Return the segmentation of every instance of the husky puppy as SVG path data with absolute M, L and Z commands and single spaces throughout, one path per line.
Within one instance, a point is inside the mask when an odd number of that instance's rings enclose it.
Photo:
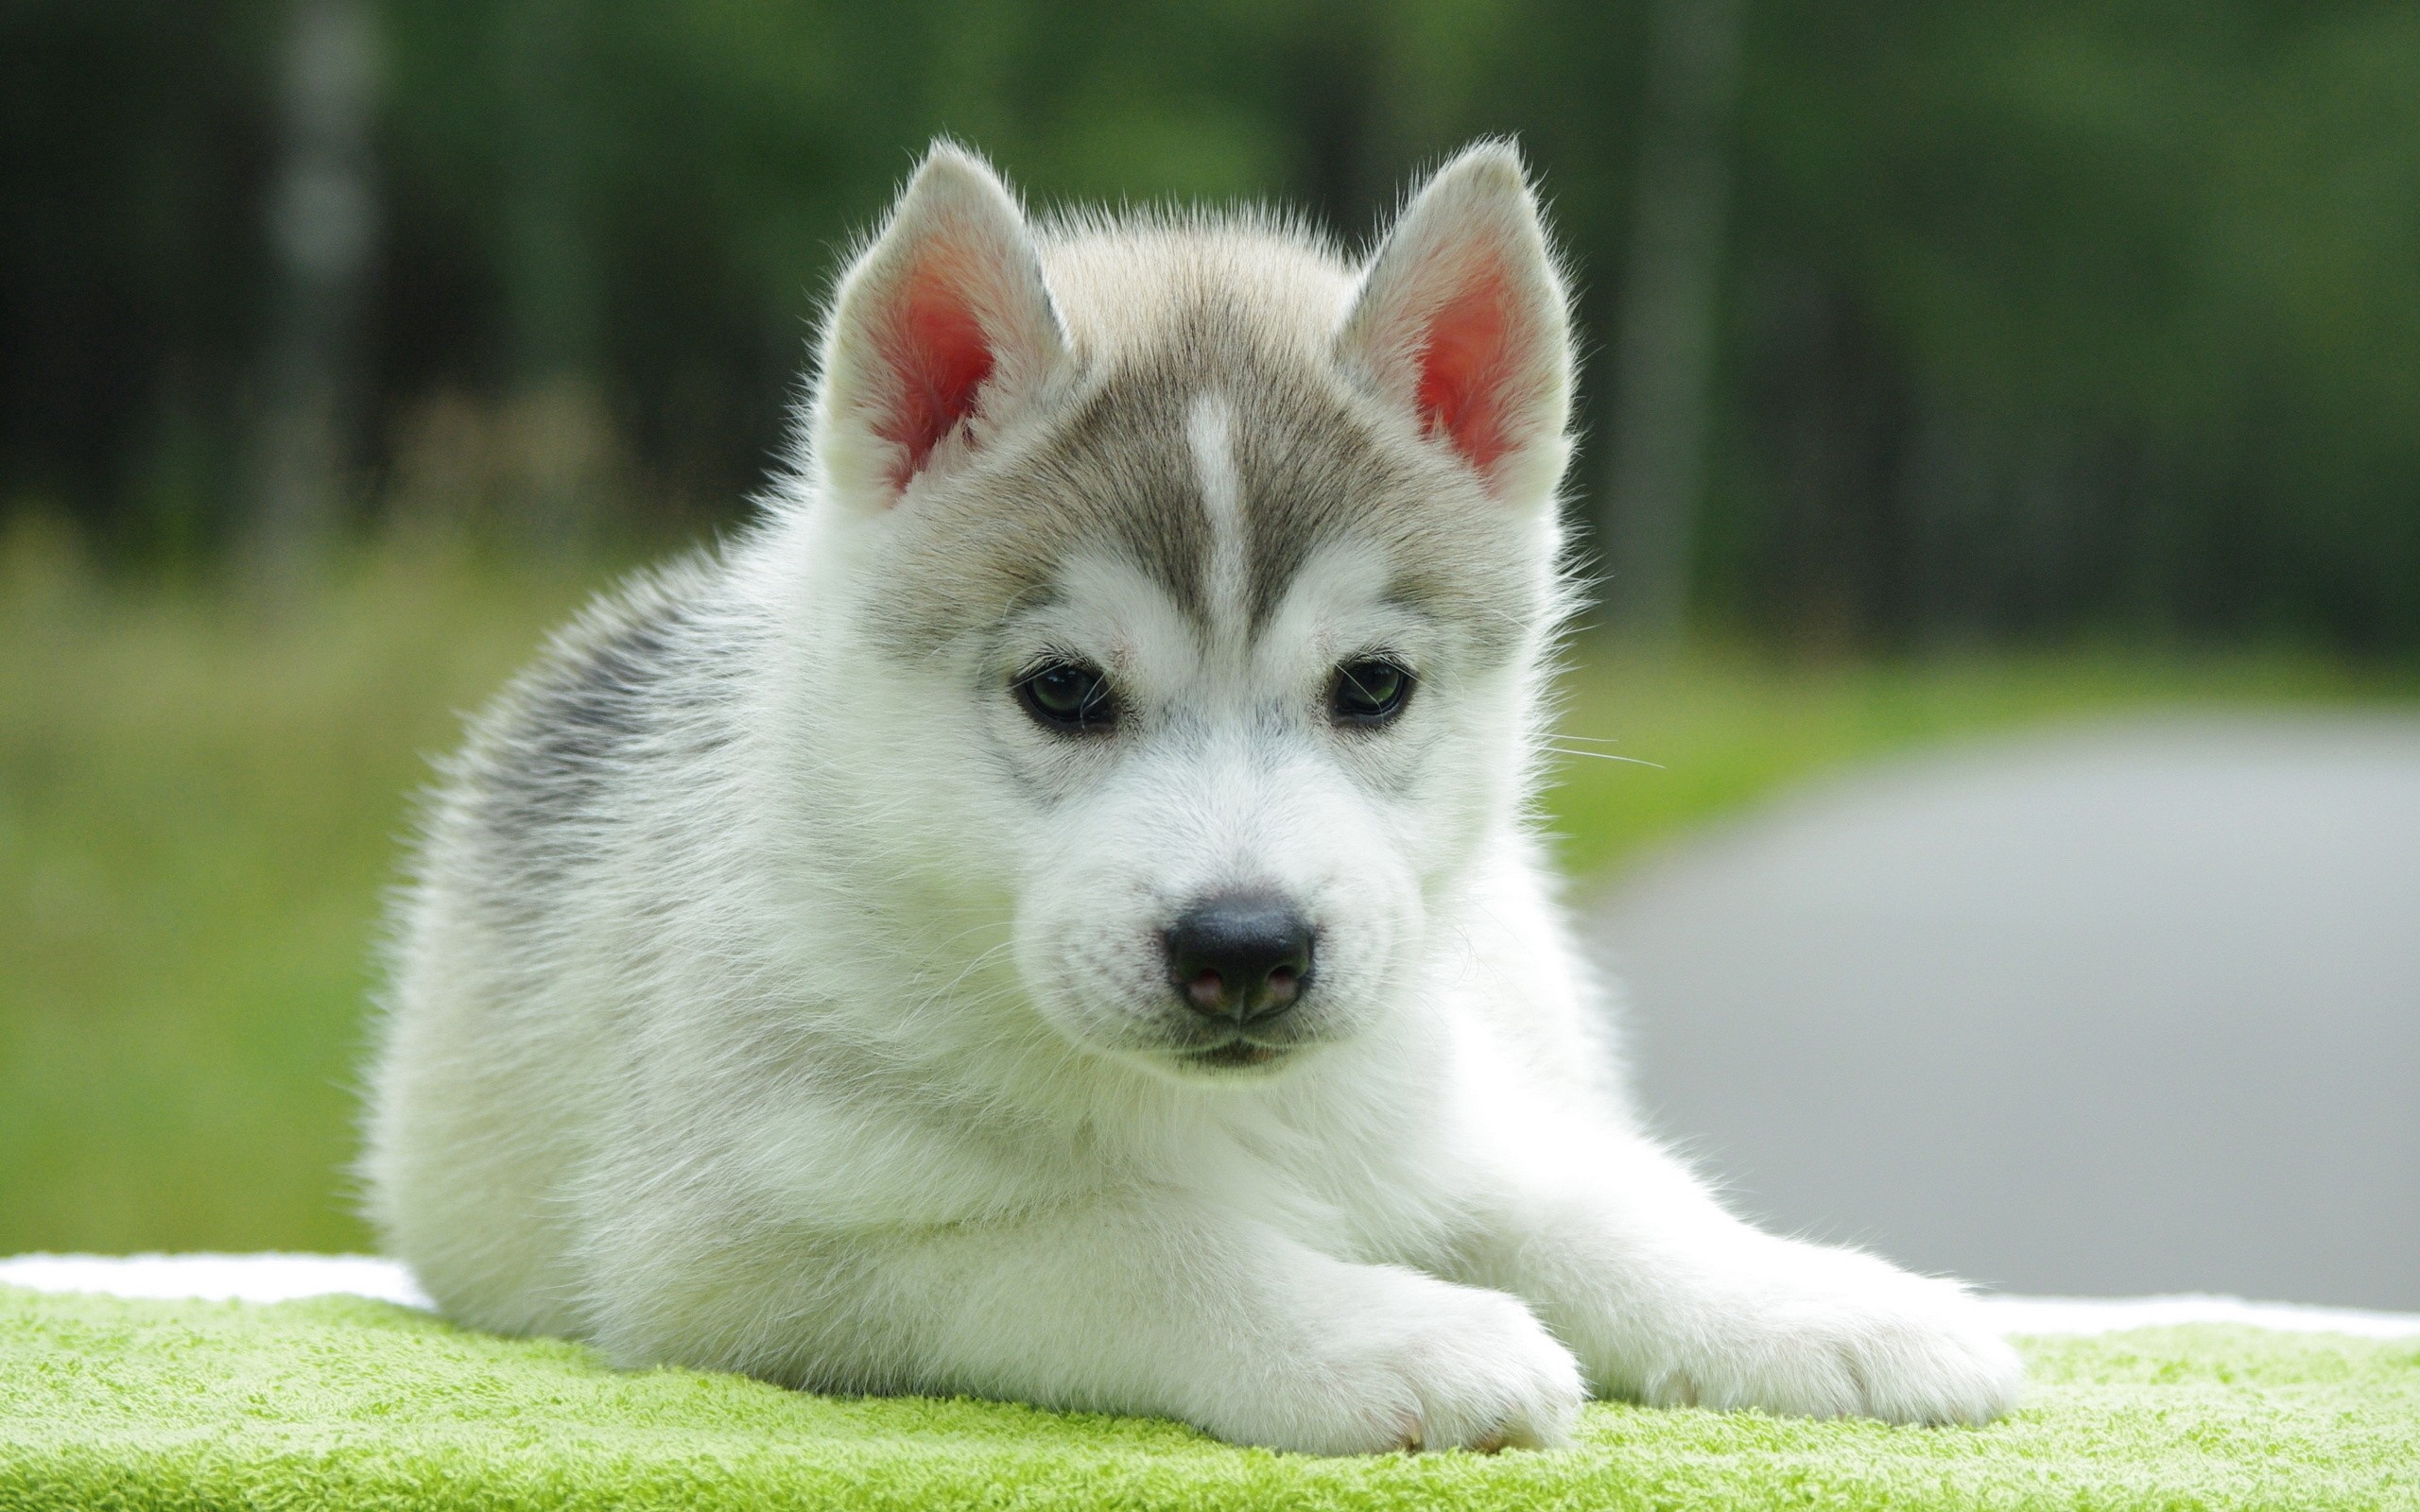
M 1981 1423 L 2012 1404 L 2019 1366 L 1956 1285 L 1748 1228 L 1639 1128 L 1530 827 L 1545 665 L 1564 606 L 1556 513 L 1572 388 L 1565 292 L 1516 151 L 1493 142 L 1468 149 L 1420 189 L 1366 264 L 1267 215 L 1159 215 L 1033 221 L 976 157 L 937 146 L 837 290 L 795 467 L 743 538 L 607 595 L 479 720 L 437 800 L 399 922 L 363 1167 L 375 1223 L 447 1314 L 470 1326 L 589 1339 L 620 1365 L 682 1364 L 838 1392 L 967 1394 L 1185 1419 L 1229 1440 L 1325 1453 L 1562 1444 L 1585 1395 L 1919 1423 Z

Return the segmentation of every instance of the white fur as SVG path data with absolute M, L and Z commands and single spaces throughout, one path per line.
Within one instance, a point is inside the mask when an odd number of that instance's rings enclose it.
M 1230 638 L 1246 633 L 1246 597 L 1250 585 L 1244 533 L 1242 486 L 1233 456 L 1232 409 L 1220 394 L 1205 393 L 1196 397 L 1187 414 L 1187 434 L 1213 541 L 1204 588 L 1218 636 Z
M 942 148 L 839 292 L 801 478 L 744 541 L 603 606 L 480 725 L 436 809 L 399 937 L 365 1163 L 374 1217 L 442 1309 L 475 1326 L 589 1337 L 626 1366 L 676 1361 L 841 1390 L 959 1392 L 1181 1418 L 1234 1440 L 1324 1452 L 1563 1443 L 1583 1395 L 1931 1423 L 1985 1421 L 2014 1400 L 2016 1361 L 1958 1286 L 1743 1226 L 1635 1125 L 1524 811 L 1557 597 L 1553 509 L 1569 400 L 1562 295 L 1516 158 L 1489 145 L 1447 166 L 1358 280 L 1312 245 L 1247 224 L 1082 225 L 1038 239 L 986 168 Z M 1246 627 L 1247 409 L 1212 381 L 1174 397 L 1168 446 L 1206 510 L 1208 631 L 1132 552 L 1106 540 L 1063 550 L 1036 592 L 906 655 L 902 616 L 951 608 L 904 562 L 963 560 L 967 584 L 1018 565 L 983 542 L 1000 509 L 1046 509 L 1080 457 L 1041 467 L 1052 420 L 1126 369 L 1183 279 L 1253 290 L 1233 340 L 1279 354 L 1373 438 L 1391 478 L 1429 480 L 1435 521 L 1409 533 L 1375 493 L 1344 511 L 1369 525 L 1307 543 L 1261 624 Z M 1297 1039 L 1268 1066 L 1210 1072 L 1181 1054 L 1193 1022 L 1169 988 L 1161 934 L 1191 900 L 1244 885 L 1293 899 L 1321 931 Z M 1001 355 L 977 408 L 903 488 L 884 441 L 883 292 L 943 238 Z M 1406 407 L 1435 281 L 1474 254 L 1501 260 L 1513 312 L 1502 458 L 1477 477 Z M 1041 653 L 1080 655 L 1107 671 L 1132 710 L 1114 736 L 1072 739 L 1036 728 L 1009 687 Z M 1381 732 L 1332 728 L 1322 702 L 1333 666 L 1380 647 L 1422 674 L 1403 719 Z M 1406 595 L 1403 574 L 1422 551 L 1519 586 L 1479 617 Z M 1101 459 L 1105 488 L 1142 474 L 1129 457 Z M 596 669 L 621 644 L 645 674 Z

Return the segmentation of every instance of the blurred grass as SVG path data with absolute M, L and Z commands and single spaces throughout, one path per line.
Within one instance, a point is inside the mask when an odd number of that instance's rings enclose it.
M 89 574 L 61 537 L 26 526 L 0 543 L 0 1249 L 358 1248 L 368 1242 L 343 1197 L 356 1061 L 380 892 L 392 879 L 409 796 L 459 724 L 602 574 L 534 574 L 430 549 L 374 550 L 273 610 L 224 586 L 112 585 Z M 1566 865 L 1594 872 L 1703 816 L 1742 806 L 1810 772 L 1928 740 L 2139 705 L 2406 697 L 2410 683 L 2285 658 L 2181 662 L 2117 653 L 1807 669 L 1737 651 L 1628 661 L 1582 644 L 1564 728 L 1659 767 L 1574 759 L 1548 805 Z
M 1546 813 L 1564 868 L 1581 876 L 1616 866 L 1637 849 L 1824 771 L 1901 749 L 2009 730 L 2154 709 L 2405 702 L 2420 697 L 2420 680 L 2394 669 L 2362 669 L 2290 652 L 2185 655 L 2115 646 L 2056 652 L 1972 654 L 1910 662 L 1791 662 L 1742 648 L 1700 647 L 1680 658 L 1627 659 L 1604 645 L 1577 645 L 1560 729 L 1565 750 L 1602 751 L 1653 766 L 1569 755 L 1559 765 Z
M 441 556 L 387 554 L 274 610 L 209 588 L 128 590 L 95 582 L 54 538 L 24 533 L 0 549 L 0 1253 L 35 1248 L 358 1248 L 367 1238 L 339 1200 L 374 919 L 428 755 L 451 744 L 459 712 L 486 697 L 584 586 L 480 571 Z

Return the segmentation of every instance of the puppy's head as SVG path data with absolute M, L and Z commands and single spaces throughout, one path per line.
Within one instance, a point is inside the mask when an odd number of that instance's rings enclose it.
M 1366 266 L 1352 266 L 1308 236 L 1253 217 L 1031 224 L 988 168 L 956 148 L 937 148 L 838 289 L 809 421 L 804 510 L 825 595 L 842 607 L 816 660 L 848 666 L 825 744 L 868 811 L 866 865 L 914 875 L 940 914 L 1005 919 L 1020 1005 L 1078 1043 L 1187 1077 L 1243 1079 L 1301 1061 L 1325 1041 L 1374 1032 L 1443 947 L 1430 925 L 1496 832 L 1517 821 L 1535 673 L 1558 609 L 1553 495 L 1567 452 L 1570 364 L 1564 299 L 1517 155 L 1491 143 L 1464 152 L 1419 191 Z

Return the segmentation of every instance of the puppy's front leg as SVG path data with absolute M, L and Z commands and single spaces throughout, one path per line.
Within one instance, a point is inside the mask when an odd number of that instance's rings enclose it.
M 1326 1453 L 1363 1453 L 1411 1448 L 1547 1446 L 1564 1440 L 1584 1393 L 1576 1363 L 1517 1298 L 1395 1267 L 1340 1263 L 1252 1219 L 1164 1196 L 1101 1204 L 1014 1225 L 966 1226 L 923 1238 L 885 1257 L 881 1291 L 914 1342 L 917 1385 L 1068 1407 L 1165 1413 L 1237 1442 Z
M 1586 1176 L 1507 1181 L 1492 1208 L 1489 1228 L 1454 1270 L 1464 1280 L 1521 1295 L 1578 1355 L 1597 1392 L 1659 1404 L 1744 1408 L 1818 1417 L 1866 1416 L 1904 1423 L 1982 1423 L 2010 1409 L 2020 1388 L 2021 1364 L 1956 1283 L 1912 1275 L 1865 1254 L 1774 1238 L 1727 1214 L 1679 1163 L 1642 1141 L 1620 1139 L 1596 1152 Z

